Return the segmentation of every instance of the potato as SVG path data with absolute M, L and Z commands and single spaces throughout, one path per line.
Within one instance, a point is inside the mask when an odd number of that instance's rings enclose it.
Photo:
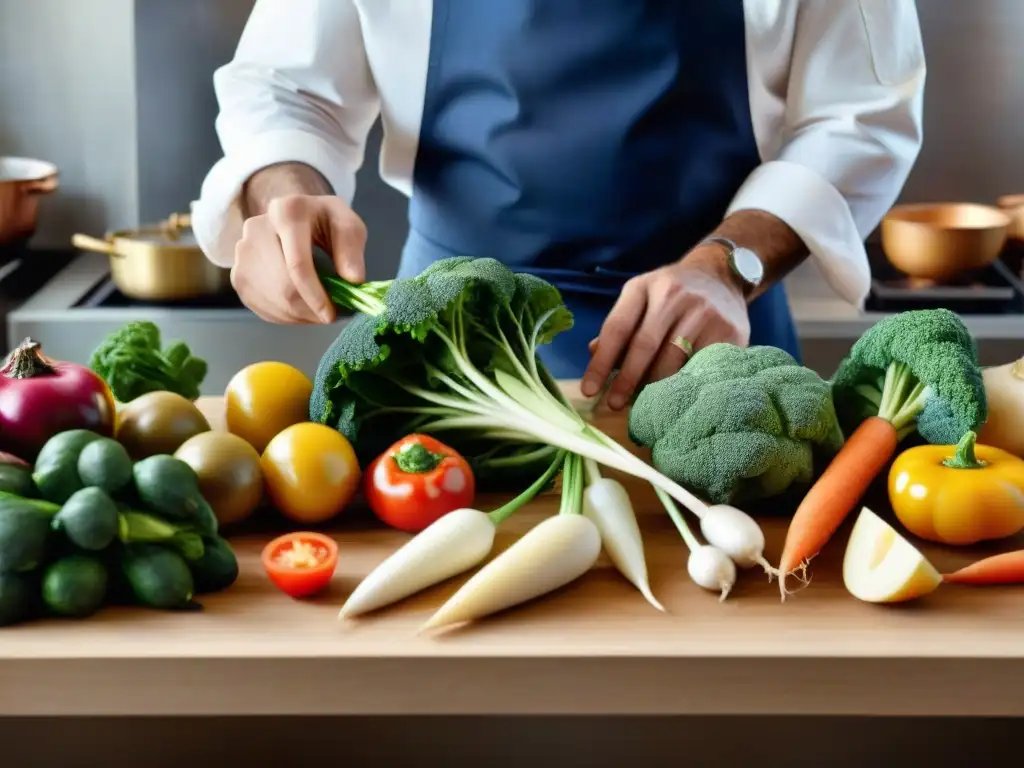
M 250 516 L 262 500 L 264 486 L 259 454 L 245 439 L 227 432 L 210 431 L 194 435 L 178 448 L 174 455 L 192 467 L 198 477 L 201 493 L 213 509 L 220 525 L 228 525 L 240 522 Z
M 210 424 L 194 403 L 178 394 L 166 391 L 158 391 L 143 395 L 122 406 L 119 411 L 116 437 L 135 461 L 157 454 L 172 454 L 188 439 L 198 434 L 210 431 Z

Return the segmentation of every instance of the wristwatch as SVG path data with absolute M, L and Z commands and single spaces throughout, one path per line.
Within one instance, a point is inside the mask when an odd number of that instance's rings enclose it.
M 711 244 L 716 244 L 724 247 L 727 255 L 727 262 L 732 272 L 739 280 L 746 295 L 750 294 L 758 288 L 764 278 L 764 264 L 760 257 L 752 250 L 738 245 L 728 238 L 716 236 L 711 236 L 702 241 L 700 245 Z

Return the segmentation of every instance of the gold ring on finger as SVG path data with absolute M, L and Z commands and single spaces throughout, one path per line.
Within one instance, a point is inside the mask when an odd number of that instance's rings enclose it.
M 671 343 L 680 349 L 689 357 L 693 355 L 694 351 L 692 343 L 682 336 L 677 336 Z

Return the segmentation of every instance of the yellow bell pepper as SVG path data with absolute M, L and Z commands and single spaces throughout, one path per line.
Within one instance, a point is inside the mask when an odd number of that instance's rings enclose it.
M 1024 460 L 999 448 L 976 444 L 977 435 L 969 431 L 957 446 L 922 445 L 907 449 L 894 460 L 888 479 L 889 497 L 894 513 L 907 530 L 922 539 L 952 545 L 970 545 L 978 542 L 1009 537 L 1024 529 Z

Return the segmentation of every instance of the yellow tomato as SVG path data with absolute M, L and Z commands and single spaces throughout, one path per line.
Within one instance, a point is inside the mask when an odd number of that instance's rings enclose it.
M 320 424 L 305 422 L 288 427 L 275 436 L 268 444 L 261 458 L 261 464 L 267 493 L 275 507 L 291 520 L 306 524 L 322 523 L 336 516 L 348 505 L 359 487 L 361 472 L 353 447 L 345 437 L 334 429 Z
M 273 437 L 286 428 L 309 419 L 309 401 L 313 388 L 312 382 L 304 373 L 285 363 L 268 361 L 252 364 L 235 374 L 227 386 L 225 394 L 226 424 L 228 431 L 241 437 L 251 444 L 259 454 L 263 452 Z

